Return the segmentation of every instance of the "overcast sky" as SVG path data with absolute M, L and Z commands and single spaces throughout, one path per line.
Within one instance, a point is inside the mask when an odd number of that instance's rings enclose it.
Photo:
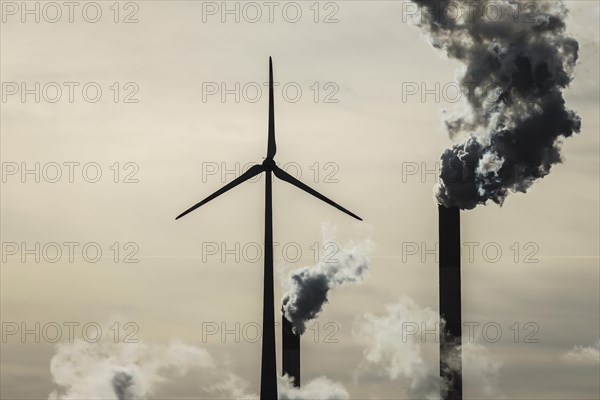
M 208 351 L 217 363 L 210 374 L 195 364 L 180 374 L 162 370 L 168 381 L 155 384 L 149 398 L 209 398 L 234 396 L 209 387 L 230 372 L 247 384 L 242 393 L 258 393 L 261 341 L 247 340 L 254 324 L 261 324 L 262 262 L 254 253 L 263 240 L 263 179 L 243 185 L 178 222 L 175 216 L 234 178 L 248 162 L 261 162 L 266 153 L 268 57 L 272 55 L 276 80 L 275 103 L 279 165 L 365 219 L 360 223 L 280 181 L 274 182 L 274 212 L 276 300 L 282 297 L 279 281 L 288 271 L 315 263 L 315 241 L 322 244 L 322 223 L 336 225 L 339 244 L 373 241 L 369 272 L 363 284 L 336 289 L 314 327 L 302 337 L 303 383 L 322 375 L 343 386 L 352 398 L 412 398 L 408 380 L 391 377 L 384 364 L 367 362 L 369 348 L 358 334 L 367 314 L 384 319 L 388 306 L 410 301 L 437 311 L 437 263 L 430 251 L 437 240 L 437 210 L 433 195 L 438 157 L 451 143 L 442 125 L 443 110 L 459 110 L 464 103 L 455 93 L 461 66 L 433 48 L 421 30 L 410 22 L 410 2 L 356 1 L 277 3 L 269 22 L 269 8 L 261 2 L 249 7 L 244 3 L 226 2 L 239 15 L 224 13 L 221 2 L 155 1 L 77 3 L 69 22 L 69 7 L 29 1 L 27 7 L 39 7 L 39 15 L 23 13 L 21 2 L 2 1 L 1 56 L 2 261 L 1 276 L 1 397 L 6 399 L 47 398 L 56 389 L 58 348 L 51 341 L 53 322 L 63 327 L 60 342 L 70 344 L 65 323 L 78 322 L 73 335 L 81 339 L 86 322 L 105 326 L 102 339 L 112 340 L 116 321 L 123 342 L 124 322 L 133 322 L 139 342 L 163 347 L 174 340 Z M 478 322 L 474 341 L 484 347 L 486 360 L 499 367 L 491 389 L 465 370 L 466 398 L 596 398 L 600 395 L 599 238 L 599 5 L 593 1 L 568 1 L 567 32 L 580 42 L 580 58 L 565 101 L 582 116 L 582 133 L 564 141 L 562 162 L 526 194 L 511 194 L 502 207 L 492 204 L 462 213 L 462 241 L 473 248 L 473 259 L 463 259 L 463 321 Z M 437 344 L 429 337 L 421 346 L 427 368 L 436 371 Z M 497 342 L 483 336 L 481 327 L 490 323 L 503 329 Z M 239 344 L 234 335 L 206 334 L 213 327 L 233 329 L 239 321 Z M 33 333 L 21 338 L 22 327 L 41 333 L 38 344 Z

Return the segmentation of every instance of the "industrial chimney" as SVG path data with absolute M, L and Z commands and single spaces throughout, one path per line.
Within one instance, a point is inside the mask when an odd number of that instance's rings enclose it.
M 300 334 L 296 333 L 292 329 L 294 325 L 285 317 L 285 314 L 282 309 L 282 375 L 288 375 L 292 380 L 293 387 L 300 387 Z
M 460 209 L 456 207 L 447 207 L 443 205 L 438 205 L 439 221 L 439 302 L 440 317 L 446 322 L 440 330 L 440 376 L 448 385 L 448 389 L 442 399 L 447 400 L 462 400 L 462 357 L 461 353 L 462 335 L 461 302 L 461 259 L 460 228 Z M 452 358 L 452 365 L 448 362 Z

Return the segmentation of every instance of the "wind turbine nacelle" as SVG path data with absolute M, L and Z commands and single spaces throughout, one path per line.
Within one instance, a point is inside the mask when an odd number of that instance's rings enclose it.
M 274 160 L 270 158 L 266 158 L 263 162 L 262 164 L 266 171 L 267 170 L 271 171 L 275 168 L 276 164 Z

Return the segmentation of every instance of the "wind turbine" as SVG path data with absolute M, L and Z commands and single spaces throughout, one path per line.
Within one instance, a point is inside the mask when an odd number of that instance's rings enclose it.
M 272 200 L 272 175 L 299 188 L 358 220 L 363 220 L 356 215 L 308 186 L 278 167 L 274 160 L 276 152 L 273 87 L 273 75 L 272 60 L 270 56 L 269 61 L 269 110 L 267 155 L 262 164 L 257 164 L 253 166 L 237 178 L 179 215 L 176 220 L 184 216 L 240 184 L 260 174 L 265 171 L 265 229 L 264 244 L 265 248 L 264 267 L 263 329 L 260 396 L 261 400 L 277 400 L 277 394 L 276 349 L 275 336 L 274 309 L 273 258 Z

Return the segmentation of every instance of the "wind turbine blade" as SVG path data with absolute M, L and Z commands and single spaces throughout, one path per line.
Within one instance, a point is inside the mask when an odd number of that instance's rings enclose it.
M 226 192 L 245 181 L 250 179 L 264 171 L 264 167 L 259 164 L 253 166 L 244 173 L 237 178 L 203 200 L 176 217 L 176 220 L 184 216 L 217 197 Z
M 273 73 L 272 60 L 270 56 L 269 61 L 269 111 L 268 134 L 268 141 L 267 158 L 273 158 L 276 153 L 275 130 L 274 112 L 273 79 Z
M 326 197 L 316 191 L 292 176 L 283 170 L 274 165 L 273 172 L 278 178 L 287 182 L 301 189 L 325 202 L 336 208 L 341 211 L 357 219 L 363 221 L 360 217 L 353 213 Z

